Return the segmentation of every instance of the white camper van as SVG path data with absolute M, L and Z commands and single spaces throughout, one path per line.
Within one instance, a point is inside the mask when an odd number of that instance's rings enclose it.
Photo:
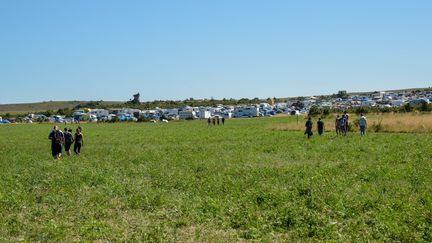
M 90 114 L 94 115 L 98 118 L 104 117 L 108 117 L 109 113 L 109 111 L 104 109 L 94 109 L 90 111 Z

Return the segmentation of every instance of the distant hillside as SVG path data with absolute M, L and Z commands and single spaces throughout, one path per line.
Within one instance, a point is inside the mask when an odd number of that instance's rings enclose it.
M 0 104 L 0 114 L 7 114 L 5 113 L 15 114 L 32 113 L 43 112 L 49 110 L 56 111 L 59 109 L 66 109 L 64 108 L 72 109 L 78 105 L 88 104 L 91 101 L 48 101 L 46 102 L 31 103 L 9 104 Z M 102 101 L 101 104 L 106 105 L 113 105 L 125 103 L 118 101 Z

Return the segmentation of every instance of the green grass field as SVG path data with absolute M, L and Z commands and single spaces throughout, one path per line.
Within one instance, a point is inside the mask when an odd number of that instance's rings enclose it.
M 56 162 L 50 157 L 50 142 L 47 138 L 52 125 L 30 124 L 0 125 L 0 241 L 146 241 L 214 241 L 218 242 L 251 240 L 266 241 L 309 240 L 362 241 L 432 241 L 432 136 L 428 134 L 369 133 L 363 140 L 356 133 L 345 137 L 335 137 L 333 133 L 307 141 L 302 132 L 271 130 L 272 123 L 296 122 L 290 118 L 230 119 L 225 126 L 208 127 L 205 121 L 175 122 L 167 124 L 132 123 L 114 124 L 83 124 L 85 143 L 81 156 L 66 157 Z

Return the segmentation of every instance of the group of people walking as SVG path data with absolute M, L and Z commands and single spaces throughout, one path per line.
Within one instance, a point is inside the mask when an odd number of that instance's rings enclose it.
M 346 136 L 349 129 L 349 118 L 350 118 L 349 114 L 345 111 L 341 116 L 337 115 L 335 122 L 335 124 L 336 134 L 339 135 Z
M 217 125 L 215 124 L 220 125 L 221 122 L 223 126 L 225 122 L 225 118 L 224 117 L 220 118 L 219 116 L 216 116 L 212 118 L 209 117 L 207 120 L 208 125 L 212 125 L 210 124 Z
M 349 131 L 349 125 L 350 118 L 349 114 L 345 111 L 341 116 L 339 115 L 338 114 L 335 120 L 335 127 L 336 133 L 337 135 L 346 136 L 348 131 Z M 361 136 L 365 136 L 366 129 L 367 125 L 367 120 L 363 113 L 362 115 L 361 113 L 358 123 L 360 130 L 360 134 Z M 309 117 L 305 124 L 306 129 L 304 134 L 307 135 L 308 139 L 312 137 L 313 133 L 313 123 L 311 117 Z M 317 127 L 317 131 L 320 136 L 324 134 L 324 132 L 325 128 L 324 123 L 321 119 L 322 118 L 318 118 Z
M 53 129 L 50 133 L 48 137 L 51 141 L 51 145 L 52 155 L 54 159 L 60 159 L 62 155 L 63 148 L 64 146 L 64 150 L 68 156 L 71 154 L 70 149 L 73 143 L 74 145 L 74 150 L 75 154 L 79 155 L 80 154 L 84 139 L 83 138 L 82 128 L 78 127 L 74 135 L 72 133 L 72 128 L 66 129 L 65 127 L 64 132 L 55 125 Z

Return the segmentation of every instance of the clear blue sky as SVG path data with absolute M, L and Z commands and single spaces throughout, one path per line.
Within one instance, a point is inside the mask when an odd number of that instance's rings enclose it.
M 14 103 L 58 100 L 128 100 L 134 92 L 141 92 L 143 100 L 199 98 L 283 97 L 334 93 L 339 90 L 360 91 L 432 86 L 432 1 L 383 0 L 341 1 L 323 0 L 319 1 L 205 0 L 116 1 L 105 0 L 43 1 L 5 0 L 0 2 L 0 103 Z

